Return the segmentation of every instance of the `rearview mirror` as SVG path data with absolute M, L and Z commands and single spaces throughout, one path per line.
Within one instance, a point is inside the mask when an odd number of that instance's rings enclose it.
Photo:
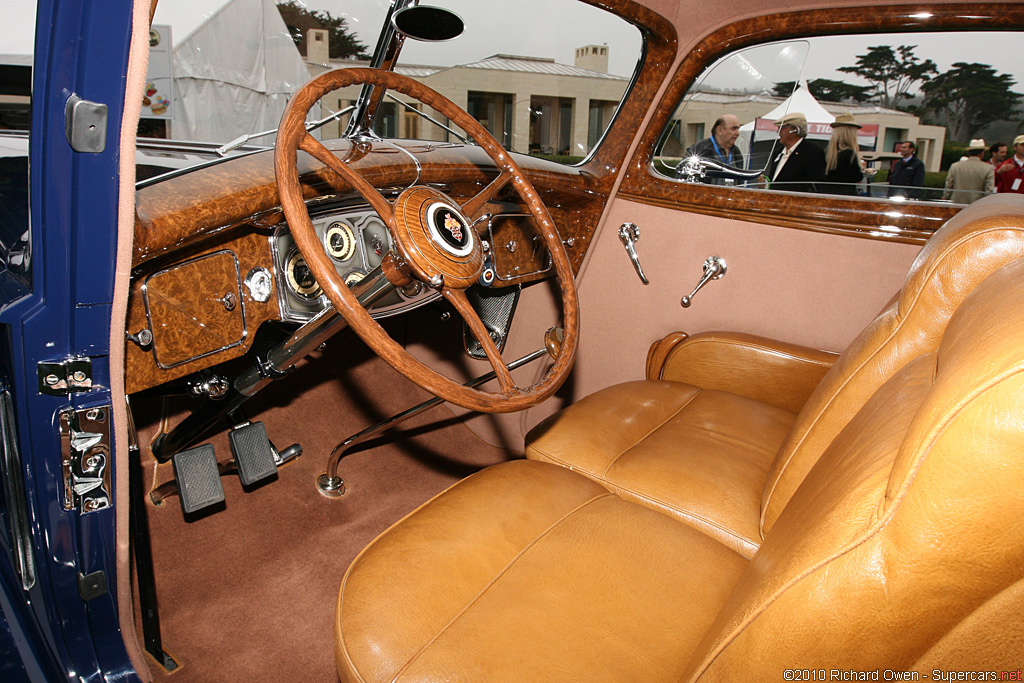
M 431 42 L 441 42 L 453 39 L 459 36 L 464 32 L 465 25 L 461 17 L 449 10 L 438 7 L 418 5 L 404 8 L 394 13 L 392 20 L 392 25 L 397 32 L 405 37 L 420 41 Z

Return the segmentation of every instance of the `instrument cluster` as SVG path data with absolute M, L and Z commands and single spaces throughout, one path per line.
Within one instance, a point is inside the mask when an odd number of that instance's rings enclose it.
M 381 263 L 384 256 L 392 247 L 391 237 L 385 224 L 373 210 L 364 208 L 313 216 L 314 229 L 339 274 L 349 286 L 358 282 Z M 278 284 L 278 294 L 282 319 L 295 322 L 305 322 L 331 305 L 294 241 L 287 226 L 281 226 L 271 238 Z M 415 287 L 395 291 L 374 306 L 370 312 L 375 318 L 394 315 L 419 306 L 438 297 L 439 293 L 428 288 Z

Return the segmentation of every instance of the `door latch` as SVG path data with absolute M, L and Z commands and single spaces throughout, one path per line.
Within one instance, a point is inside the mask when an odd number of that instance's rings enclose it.
M 63 409 L 58 416 L 62 451 L 62 467 L 64 482 L 64 493 L 63 506 L 66 511 L 77 509 L 80 514 L 95 512 L 110 507 L 110 460 L 111 456 L 110 439 L 110 406 L 80 409 Z
M 642 270 L 635 247 L 635 243 L 639 240 L 640 234 L 638 226 L 630 222 L 626 222 L 619 227 L 618 235 L 623 244 L 632 263 L 641 281 L 644 285 L 648 285 L 649 282 Z

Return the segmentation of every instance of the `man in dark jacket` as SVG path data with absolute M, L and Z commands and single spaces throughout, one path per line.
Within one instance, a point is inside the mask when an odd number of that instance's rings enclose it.
M 805 140 L 808 132 L 807 122 L 803 113 L 788 113 L 774 123 L 779 127 L 779 139 L 782 149 L 774 153 L 764 174 L 768 179 L 771 189 L 802 192 L 818 192 L 825 177 L 826 165 L 825 153 L 821 148 Z
M 907 198 L 916 199 L 921 196 L 920 188 L 924 186 L 925 174 L 925 168 L 923 162 L 916 157 L 916 143 L 909 141 L 900 142 L 901 158 L 895 161 L 892 167 L 889 179 L 889 197 L 901 196 Z

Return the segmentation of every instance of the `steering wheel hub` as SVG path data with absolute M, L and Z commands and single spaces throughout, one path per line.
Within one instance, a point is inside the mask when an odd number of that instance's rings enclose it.
M 448 287 L 465 288 L 476 282 L 483 268 L 484 262 L 480 239 L 474 232 L 470 222 L 454 202 L 440 191 L 424 186 L 415 186 L 402 192 L 396 200 L 394 206 L 396 232 L 395 237 L 400 251 L 420 278 L 427 282 L 440 274 Z

